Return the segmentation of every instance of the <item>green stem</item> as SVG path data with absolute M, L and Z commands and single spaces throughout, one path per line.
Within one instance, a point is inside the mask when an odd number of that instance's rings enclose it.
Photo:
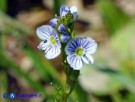
M 79 70 L 73 70 L 73 68 L 71 68 L 69 64 L 66 62 L 65 61 L 67 57 L 67 56 L 64 51 L 66 50 L 64 50 L 66 45 L 66 44 L 63 43 L 62 46 L 62 50 L 63 64 L 62 63 L 64 70 L 64 71 L 66 75 L 66 82 L 65 86 L 58 89 L 57 92 L 58 90 L 56 98 L 56 102 L 67 102 L 67 100 L 69 96 L 72 92 L 73 91 L 77 80 L 80 72 Z
M 68 43 L 62 43 L 62 59 L 63 57 L 62 62 L 62 64 L 64 71 L 66 75 L 66 83 L 64 87 L 62 87 L 58 88 L 56 97 L 55 102 L 67 102 L 69 96 L 72 92 L 73 91 L 77 80 L 80 73 L 80 72 L 79 70 L 75 70 L 72 68 L 70 66 L 67 62 L 66 57 L 67 59 L 67 56 L 65 52 L 65 48 L 67 44 Z M 74 29 L 74 22 L 73 22 L 69 25 L 71 26 L 67 28 L 69 28 L 69 32 L 72 40 L 75 36 Z
M 73 91 L 77 80 L 80 72 L 79 70 L 74 70 L 70 67 L 69 66 L 68 64 L 64 64 L 64 70 L 66 74 L 66 82 L 65 86 L 60 88 L 56 91 L 58 91 L 56 98 L 56 102 L 67 102 L 67 100 L 69 96 L 72 92 Z

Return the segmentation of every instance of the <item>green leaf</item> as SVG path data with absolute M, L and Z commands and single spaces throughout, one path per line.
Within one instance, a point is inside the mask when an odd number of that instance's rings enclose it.
M 126 98 L 128 98 L 123 102 L 135 102 L 135 94 L 128 94 Z
M 125 87 L 131 91 L 131 92 L 135 93 L 135 81 L 131 78 L 128 76 L 121 74 L 108 74 L 112 76 L 111 77 L 116 79 L 120 82 L 125 86 L 127 86 Z
M 87 94 L 77 82 L 75 86 L 75 91 L 77 95 L 77 100 L 80 102 L 88 102 L 88 98 Z M 76 101 L 75 99 L 74 101 Z M 81 96 L 81 97 L 80 98 L 80 96 Z
M 110 69 L 112 68 L 106 67 L 106 69 L 101 68 L 97 67 L 96 68 L 97 70 L 105 74 L 106 74 L 112 78 L 113 78 L 121 83 L 123 84 L 121 85 L 123 85 L 128 89 L 130 89 L 128 90 L 135 93 L 135 86 L 134 88 L 135 84 L 135 81 L 130 77 L 126 75 L 119 72 L 117 72 L 113 70 Z

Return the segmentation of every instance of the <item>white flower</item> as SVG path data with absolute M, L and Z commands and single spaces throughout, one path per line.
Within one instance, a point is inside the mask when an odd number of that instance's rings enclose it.
M 74 17 L 74 21 L 77 17 L 78 13 L 77 11 L 77 7 L 75 6 L 69 7 L 65 5 L 62 5 L 60 9 L 60 17 L 61 17 L 65 16 L 68 12 L 69 13 L 73 14 Z
M 56 32 L 51 26 L 47 25 L 44 25 L 38 28 L 37 29 L 36 34 L 37 32 L 37 36 L 43 41 L 39 44 L 38 48 L 41 50 L 45 50 L 45 57 L 48 59 L 52 59 L 56 57 L 60 54 L 61 50 L 61 46 L 59 38 Z
M 79 38 L 75 38 L 70 41 L 66 47 L 65 52 L 66 50 L 66 54 L 69 56 L 67 56 L 67 60 L 70 66 L 75 70 L 80 70 L 82 68 L 83 64 L 84 63 L 89 64 L 93 64 L 94 62 L 94 60 L 92 56 L 90 55 L 94 53 L 95 53 L 97 47 L 97 43 L 92 39 L 87 37 L 83 38 L 77 37 Z

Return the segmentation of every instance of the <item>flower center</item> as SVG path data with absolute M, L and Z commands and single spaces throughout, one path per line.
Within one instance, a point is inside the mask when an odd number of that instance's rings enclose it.
M 51 36 L 50 39 L 51 44 L 54 45 L 56 44 L 56 40 L 54 36 Z
M 75 53 L 76 55 L 81 57 L 82 56 L 84 52 L 84 48 L 80 47 L 78 47 L 75 51 Z

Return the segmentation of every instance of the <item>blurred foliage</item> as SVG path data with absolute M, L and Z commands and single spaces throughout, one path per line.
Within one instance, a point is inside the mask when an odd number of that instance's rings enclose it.
M 5 68 L 8 68 L 10 66 L 11 69 L 16 72 L 16 74 L 20 75 L 20 76 L 26 80 L 32 87 L 38 90 L 38 91 L 43 93 L 43 96 L 44 94 L 47 98 L 48 95 L 43 87 L 44 86 L 42 86 L 38 83 L 35 81 L 34 80 L 32 77 L 31 78 L 29 74 L 25 72 L 21 69 L 13 62 L 11 60 L 5 56 L 5 55 L 1 50 L 0 52 L 0 58 L 2 59 L 1 62 L 1 66 Z
M 135 102 L 135 96 L 134 98 L 135 92 L 135 52 L 134 54 L 135 48 L 134 50 L 135 39 L 134 35 L 135 29 L 135 20 L 129 16 L 117 6 L 116 5 L 113 1 L 109 0 L 97 0 L 97 5 L 100 11 L 103 21 L 104 24 L 107 29 L 109 35 L 113 35 L 109 37 L 109 41 L 107 41 L 107 43 L 106 47 L 104 46 L 99 46 L 98 51 L 95 56 L 96 56 L 95 64 L 90 66 L 91 65 L 86 65 L 84 69 L 82 70 L 82 74 L 87 74 L 84 76 L 89 77 L 93 77 L 92 74 L 95 73 L 99 73 L 100 76 L 99 76 L 97 80 L 100 80 L 101 76 L 104 80 L 104 82 L 99 82 L 97 86 L 96 85 L 95 89 L 90 88 L 83 88 L 89 92 L 91 91 L 94 95 L 102 97 L 106 96 L 111 97 L 112 102 Z M 94 101 L 97 102 L 102 102 L 102 100 L 97 100 L 99 101 Z M 96 89 L 96 87 L 100 87 L 101 88 Z M 88 82 L 92 81 L 87 79 Z M 98 74 L 94 74 L 97 75 L 98 77 Z
M 6 44 L 5 46 L 6 41 L 6 37 L 11 36 L 11 35 L 17 39 L 18 40 L 24 42 L 24 45 L 26 46 L 22 46 L 22 49 L 26 56 L 30 57 L 33 62 L 34 66 L 35 69 L 42 79 L 49 84 L 52 83 L 54 84 L 53 90 L 55 90 L 57 86 L 61 84 L 61 86 L 64 82 L 61 77 L 60 75 L 61 74 L 57 72 L 55 67 L 47 60 L 46 60 L 42 54 L 33 50 L 32 46 L 29 45 L 27 40 L 30 35 L 32 32 L 30 28 L 25 26 L 13 19 L 6 15 L 2 12 L 0 12 L 0 21 L 1 19 L 0 26 L 1 30 L 0 33 L 0 49 L 1 47 L 0 56 L 0 66 L 6 71 L 10 69 L 15 72 L 18 76 L 26 80 L 27 83 L 33 88 L 37 90 L 37 92 L 42 92 L 45 97 L 49 99 L 53 99 L 55 97 L 53 96 L 55 93 L 48 94 L 50 93 L 46 91 L 46 90 L 41 83 L 33 79 L 32 76 L 30 76 L 28 72 L 23 71 L 21 67 L 20 69 L 20 66 L 16 65 L 14 61 L 12 61 L 12 59 L 8 57 L 6 53 L 5 54 L 6 48 Z M 80 94 L 75 92 L 72 94 L 71 99 L 73 101 L 74 101 L 79 98 Z M 7 85 L 7 91 L 5 90 L 1 92 L 8 92 L 9 90 L 8 91 L 9 84 L 5 84 Z M 77 90 L 79 89 L 81 90 L 80 86 Z M 81 91 L 84 93 L 85 93 L 83 90 Z M 87 96 L 83 97 L 86 98 L 86 97 Z M 4 73 L 7 74 L 9 73 Z M 1 69 L 0 71 L 1 73 Z M 4 77 L 3 75 L 2 77 Z
M 100 9 L 101 15 L 103 19 L 104 23 L 105 24 L 107 29 L 109 32 L 109 34 L 113 34 L 121 27 L 122 27 L 127 24 L 127 23 L 130 19 L 130 17 L 126 14 L 117 6 L 113 3 L 113 0 L 97 0 L 97 3 Z

